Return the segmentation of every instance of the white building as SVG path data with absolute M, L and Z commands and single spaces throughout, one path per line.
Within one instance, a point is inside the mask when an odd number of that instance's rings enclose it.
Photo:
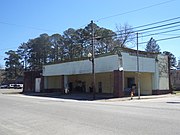
M 137 70 L 138 68 L 137 63 L 137 59 L 136 50 L 128 49 L 124 49 L 118 54 L 111 54 L 104 56 L 95 58 L 95 73 L 96 79 L 95 83 L 96 93 L 105 93 L 114 94 L 115 97 L 121 97 L 125 95 L 127 90 L 130 89 L 132 84 L 136 84 L 136 86 L 140 88 L 141 95 L 149 95 L 154 94 L 169 93 L 169 76 L 168 57 L 164 55 L 160 54 L 154 54 L 141 51 L 139 53 L 139 87 L 138 84 L 138 74 Z M 91 61 L 87 59 L 84 60 L 67 62 L 63 63 L 48 65 L 44 66 L 43 70 L 44 84 L 44 90 L 51 91 L 64 91 L 66 87 L 72 92 L 87 92 L 87 93 L 91 92 L 92 82 L 92 70 Z

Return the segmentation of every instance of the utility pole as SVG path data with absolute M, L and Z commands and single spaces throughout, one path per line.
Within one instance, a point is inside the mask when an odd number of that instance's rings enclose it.
M 140 75 L 139 70 L 139 49 L 138 36 L 138 32 L 137 34 L 137 74 L 138 88 L 138 99 L 140 99 L 140 78 L 139 73 Z
M 26 72 L 27 69 L 27 55 L 25 53 L 24 62 L 24 68 Z
M 92 36 L 92 68 L 93 82 L 92 86 L 93 90 L 93 99 L 95 99 L 96 88 L 95 87 L 95 60 L 94 62 L 95 57 L 95 53 L 94 49 L 95 51 L 94 44 L 94 25 L 92 20 L 91 22 Z

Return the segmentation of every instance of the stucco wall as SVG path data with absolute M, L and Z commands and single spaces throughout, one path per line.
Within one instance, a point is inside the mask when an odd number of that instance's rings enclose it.
M 141 94 L 144 95 L 151 95 L 152 93 L 152 74 L 150 73 L 144 73 L 140 74 L 140 79 L 141 83 L 140 81 L 141 85 L 140 83 L 141 87 Z
M 169 78 L 168 63 L 168 57 L 167 56 L 159 55 L 158 56 L 158 62 L 159 76 L 159 88 L 157 89 L 162 90 L 169 90 Z
M 152 73 L 140 73 L 139 77 L 140 79 L 140 88 L 141 94 L 145 95 L 149 95 L 152 94 Z M 125 82 L 125 88 L 129 87 L 128 86 L 127 82 L 127 78 L 133 78 L 135 79 L 135 83 L 136 85 L 138 84 L 137 73 L 135 72 L 125 72 L 125 79 L 124 84 Z
M 159 90 L 169 90 L 169 82 L 168 84 L 169 79 L 166 77 L 161 77 L 159 81 Z
M 128 53 L 122 52 L 122 58 L 117 55 L 111 55 L 103 57 L 96 58 L 95 61 L 95 72 L 98 73 L 109 72 L 113 72 L 114 70 L 118 70 L 122 66 L 124 71 L 136 72 L 137 70 L 137 57 L 136 55 L 132 55 Z M 77 61 L 64 63 L 49 65 L 44 66 L 43 71 L 43 76 L 65 75 L 84 74 L 88 74 L 92 72 L 92 68 L 91 61 L 87 60 L 83 60 L 81 61 Z M 142 56 L 139 56 L 139 71 L 142 72 L 147 72 L 154 73 L 155 71 L 155 58 L 151 58 Z
M 113 73 L 102 73 L 100 74 L 96 74 L 96 89 L 97 87 L 96 91 L 98 92 L 98 82 L 102 82 L 102 92 L 105 93 L 113 93 L 113 86 L 114 82 L 113 77 Z
M 137 56 L 135 55 L 131 55 L 128 53 L 126 53 L 122 52 L 122 58 L 124 71 L 128 71 L 135 72 L 137 71 Z M 142 72 L 153 72 L 151 73 L 155 72 L 155 58 L 153 58 L 143 57 L 139 56 L 139 71 Z
M 45 84 L 46 82 L 45 86 L 45 89 L 61 89 L 62 87 L 62 77 L 60 76 L 50 76 L 45 78 Z
M 64 63 L 49 65 L 44 66 L 43 71 L 43 76 L 48 76 L 65 75 L 70 75 L 81 74 L 85 74 L 92 73 L 92 66 L 91 61 L 87 60 L 83 60 L 81 61 L 77 61 Z M 107 72 L 111 72 L 118 69 L 120 64 L 118 55 L 111 55 L 109 56 L 96 58 L 95 61 L 95 71 L 96 73 Z

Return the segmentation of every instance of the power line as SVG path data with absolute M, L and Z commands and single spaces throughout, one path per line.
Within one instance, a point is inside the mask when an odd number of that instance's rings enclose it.
M 170 0 L 168 1 L 167 1 L 155 4 L 148 6 L 142 8 L 129 11 L 122 13 L 109 16 L 100 18 L 95 20 L 94 22 L 99 22 L 99 21 L 111 18 L 118 16 L 119 16 L 131 13 L 135 12 L 149 8 L 161 5 L 175 1 L 177 0 Z M 178 19 L 180 18 L 180 17 L 176 17 L 178 18 L 174 18 L 166 20 L 160 22 L 156 22 L 151 24 L 148 24 L 141 26 L 134 27 L 134 29 L 147 26 L 156 24 L 164 22 L 173 20 Z M 83 24 L 85 25 L 81 25 L 80 28 L 85 26 L 88 24 Z
M 173 28 L 176 28 L 180 26 L 180 25 L 174 25 L 176 26 L 165 27 L 167 28 L 162 28 L 154 30 L 147 31 L 145 32 L 141 32 L 141 34 L 150 33 L 150 32 L 159 31 L 165 30 Z
M 160 35 L 166 33 L 175 32 L 176 31 L 180 31 L 180 29 L 175 29 L 167 31 L 166 31 L 154 33 L 146 35 L 142 36 L 144 35 L 137 37 L 139 38 L 152 36 L 156 35 Z M 136 39 L 136 37 L 132 37 L 134 38 L 130 38 L 132 39 Z M 163 39 L 159 40 L 155 40 L 157 41 L 161 41 Z M 146 42 L 141 42 L 144 43 L 148 43 Z M 178 37 L 180 36 L 176 36 L 174 37 Z M 178 35 L 180 34 L 175 34 Z M 118 38 L 117 36 L 116 38 Z
M 150 34 L 142 36 L 140 37 L 146 37 L 156 35 L 158 35 L 171 32 L 179 31 L 180 29 L 176 29 L 172 30 L 161 32 Z
M 96 20 L 94 21 L 96 22 L 100 22 L 98 21 L 103 20 L 115 17 L 127 14 L 139 11 L 150 8 L 161 5 L 166 4 L 177 0 L 169 0 L 167 1 L 155 4 L 141 8 L 129 11 L 122 13 L 109 16 L 100 18 Z
M 54 30 L 46 29 L 36 27 L 28 26 L 16 24 L 6 22 L 0 21 L 1 24 L 9 25 L 13 26 L 22 27 L 26 28 L 31 29 L 42 31 L 56 32 L 58 31 Z
M 157 24 L 166 22 L 175 20 L 180 19 L 180 17 L 175 17 L 177 18 L 166 19 L 168 20 L 159 21 L 154 23 L 150 23 L 148 24 L 135 27 L 133 27 L 133 29 L 142 28 L 140 27 L 145 27 Z
M 171 25 L 178 24 L 180 23 L 180 21 L 175 22 L 171 23 L 170 23 L 156 26 L 152 27 L 139 30 L 133 32 L 137 32 L 144 31 L 154 29 L 167 26 Z
M 179 24 L 180 23 L 180 21 L 172 22 L 172 23 L 167 23 L 162 25 L 154 26 L 153 27 L 145 28 L 144 29 L 139 29 L 139 30 L 131 31 L 127 33 L 119 33 L 119 34 L 113 34 L 108 36 L 105 36 L 100 38 L 106 38 L 106 37 L 114 37 L 114 36 L 118 36 L 118 35 L 132 34 L 132 33 L 137 33 L 138 32 L 138 33 L 141 33 L 142 32 L 142 33 L 148 33 L 146 32 L 147 30 L 158 29 L 158 28 L 161 28 L 160 30 L 168 29 L 168 28 L 173 28 L 173 27 L 180 26 L 180 25 L 175 25 L 175 24 Z M 170 20 L 176 20 L 176 18 L 168 19 L 168 20 L 160 21 L 160 22 L 166 22 Z M 139 27 L 147 26 L 147 25 L 138 26 Z M 134 28 L 131 28 L 131 29 L 126 29 L 126 30 L 131 30 L 132 29 L 133 30 Z M 123 30 L 117 32 L 123 32 Z M 161 28 L 161 27 L 166 27 L 166 28 Z M 175 26 L 171 26 L 171 25 L 175 25 Z M 153 30 L 153 31 L 157 31 L 157 30 Z M 177 18 L 180 18 L 180 17 L 177 17 Z M 167 27 L 167 26 L 170 26 L 170 27 Z M 145 31 L 145 32 L 142 31 Z M 150 32 L 150 31 L 147 31 Z M 156 22 L 157 23 L 157 22 Z M 152 24 L 153 24 L 153 23 Z M 148 24 L 149 25 L 149 24 Z
M 167 23 L 165 24 L 152 27 L 141 29 L 134 31 L 130 32 L 129 34 L 138 32 L 139 33 L 142 31 L 146 31 L 141 33 L 142 34 L 147 33 L 155 31 L 168 29 L 180 26 L 180 25 L 176 25 L 174 24 L 179 24 L 180 22 L 180 21 L 175 21 L 177 22 Z M 180 19 L 180 17 L 176 17 L 174 18 L 168 19 L 161 21 L 160 21 L 153 23 L 148 24 L 139 26 L 138 26 L 130 29 L 135 29 L 149 26 L 157 24 L 166 22 L 170 21 L 174 21 L 175 20 Z M 156 33 L 143 36 L 140 37 L 149 37 L 147 36 L 162 34 L 171 32 L 180 30 L 180 29 L 173 29 L 175 30 L 171 30 L 162 32 L 158 32 Z M 104 38 L 113 37 L 119 38 L 116 36 L 122 35 L 127 33 L 121 33 L 119 34 L 113 34 L 106 36 L 100 38 Z M 156 29 L 157 30 L 152 30 L 152 29 Z M 165 27 L 167 28 L 162 28 Z M 160 28 L 162 29 L 157 29 Z M 121 32 L 123 31 L 118 31 Z M 2 23 L 1 21 L 0 23 Z M 4 48 L 3 50 L 5 50 Z M 8 50 L 7 48 L 6 50 Z M 172 26 L 173 25 L 175 26 Z M 167 27 L 168 26 L 170 27 Z M 147 31 L 148 30 L 150 31 Z
M 180 36 L 173 36 L 175 37 L 170 37 L 166 38 L 158 39 L 155 41 L 160 41 L 169 40 L 173 39 L 180 38 Z M 138 44 L 144 44 L 149 42 L 141 42 Z
M 159 31 L 166 30 L 172 28 L 179 27 L 180 25 L 176 25 L 174 24 L 179 24 L 180 22 L 180 21 L 175 21 L 177 22 L 173 22 L 160 25 L 147 28 L 141 29 L 135 31 L 129 32 L 129 34 L 134 33 L 138 33 L 136 32 L 140 33 L 142 30 L 143 35 L 145 33 L 149 33 L 155 31 Z M 151 25 L 155 25 L 157 24 L 166 22 L 175 20 L 180 19 L 180 17 L 176 17 L 176 18 L 167 19 L 167 20 L 160 21 L 153 23 L 140 26 L 132 28 L 131 29 L 137 28 L 150 26 Z M 142 37 L 146 37 L 154 35 L 158 35 L 162 34 L 167 33 L 178 31 L 180 30 L 180 29 L 175 29 L 166 31 L 160 32 L 158 32 L 142 36 L 141 36 L 138 38 Z M 101 37 L 99 38 L 104 38 L 113 37 L 118 38 L 118 36 L 120 36 L 128 33 L 121 33 L 119 34 L 113 34 L 106 36 Z M 158 41 L 167 40 L 177 38 L 179 38 L 180 36 L 174 36 L 176 37 L 172 37 L 161 39 L 155 40 Z M 146 42 L 142 42 L 141 44 L 148 43 Z M 124 32 L 122 31 L 124 30 L 120 31 L 118 32 Z M 168 26 L 170 27 L 167 27 Z M 158 29 L 159 28 L 161 29 Z
M 143 27 L 145 27 L 157 24 L 166 22 L 175 20 L 180 19 L 180 17 L 176 17 L 176 18 L 167 19 L 167 20 L 160 21 L 153 23 L 148 24 L 135 27 L 133 27 L 125 30 L 131 30 Z M 175 22 L 162 25 L 151 27 L 147 28 L 134 31 L 132 31 L 132 33 L 136 33 L 137 32 L 149 30 L 153 29 L 157 28 L 155 29 L 162 27 L 176 24 L 180 23 L 179 21 L 177 22 Z M 177 26 L 172 26 L 164 28 L 161 29 L 161 30 L 170 28 L 178 26 L 180 26 L 180 25 L 175 25 Z M 145 33 L 152 32 L 150 31 L 146 32 L 140 32 L 144 34 Z M 119 31 L 115 31 L 118 32 L 123 32 L 123 30 Z M 158 30 L 154 30 L 152 31 L 156 31 Z M 122 33 L 121 33 L 119 34 L 124 34 Z M 111 36 L 116 36 L 114 35 L 113 35 Z
M 26 28 L 38 30 L 43 31 L 48 31 L 55 32 L 55 30 L 52 30 L 40 28 L 28 26 L 16 24 L 9 23 L 0 21 L 1 24 L 12 25 L 20 27 L 25 27 Z M 143 27 L 147 27 L 148 26 L 157 24 L 161 23 L 175 20 L 180 19 L 180 17 L 176 17 L 176 18 L 167 19 L 167 20 L 160 21 L 153 23 L 148 24 L 135 27 L 128 29 L 127 30 L 135 29 Z M 153 28 L 164 27 L 162 26 L 157 26 L 155 27 L 149 28 L 138 30 L 136 31 L 143 31 L 148 30 Z M 180 22 L 175 22 L 175 23 L 170 24 L 166 24 L 168 25 L 166 26 L 175 24 L 177 23 L 180 23 Z M 80 27 L 82 27 L 87 26 L 85 24 Z M 118 32 L 122 32 L 120 31 L 115 31 Z M 134 32 L 136 32 L 135 30 Z
M 179 36 L 180 34 L 161 34 L 159 35 L 168 36 L 176 36 L 174 35 Z
M 167 1 L 166 1 L 159 3 L 148 6 L 141 8 L 133 10 L 118 14 L 106 17 L 100 18 L 95 21 L 99 22 L 98 21 L 110 18 L 117 16 L 118 16 L 130 13 L 135 12 L 149 8 L 161 5 L 175 1 L 177 0 L 169 0 Z M 16 26 L 19 27 L 25 27 L 25 28 L 37 30 L 44 31 L 57 32 L 57 30 L 53 30 L 40 28 L 36 27 L 23 25 L 10 23 L 6 22 L 0 21 L 1 24 L 10 25 Z M 162 23 L 161 22 L 158 22 L 154 23 L 141 26 L 135 27 L 133 28 L 136 29 L 142 27 L 143 27 L 156 24 L 158 23 Z M 180 18 L 180 17 L 176 17 L 178 18 L 174 18 L 167 20 L 161 21 L 164 22 L 173 20 L 178 19 Z M 80 27 L 82 27 L 86 26 L 86 24 L 85 24 Z

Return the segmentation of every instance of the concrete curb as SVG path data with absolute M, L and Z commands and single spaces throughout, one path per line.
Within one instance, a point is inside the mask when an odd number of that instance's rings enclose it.
M 162 95 L 158 95 L 144 96 L 140 96 L 140 99 L 136 96 L 134 97 L 133 97 L 132 101 L 135 100 L 140 100 L 143 99 L 141 100 L 148 99 L 154 99 L 167 97 L 174 96 L 171 94 L 166 94 Z M 120 98 L 115 98 L 109 99 L 97 100 L 95 101 L 106 102 L 112 102 L 127 101 L 131 101 L 131 97 L 124 97 Z
M 130 99 L 132 98 L 128 97 L 116 98 L 105 99 L 89 100 L 85 100 L 71 99 L 65 98 L 67 99 L 62 98 L 48 97 L 44 96 L 46 97 L 42 96 L 36 96 L 26 95 L 18 93 L 18 91 L 11 90 L 5 93 L 1 93 L 0 91 L 0 94 L 7 94 L 19 96 L 23 97 L 36 98 L 44 99 L 49 100 L 53 100 L 67 102 L 65 101 L 69 102 L 67 101 L 76 102 L 97 102 L 101 103 L 106 102 L 115 102 L 128 101 L 144 100 L 149 99 L 153 99 L 162 98 L 175 96 L 177 95 L 171 94 L 158 95 L 144 96 L 140 96 L 140 100 L 138 97 L 138 96 L 133 97 L 133 100 Z M 8 93 L 9 92 L 11 93 Z

